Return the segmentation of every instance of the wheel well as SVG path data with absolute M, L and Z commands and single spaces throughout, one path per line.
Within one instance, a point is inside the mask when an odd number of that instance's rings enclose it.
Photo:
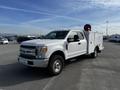
M 56 51 L 53 53 L 52 54 L 50 57 L 50 58 L 54 55 L 59 55 L 63 57 L 65 61 L 65 54 L 61 51 Z
M 97 52 L 100 52 L 100 50 L 98 46 L 97 45 L 95 49 L 97 49 Z

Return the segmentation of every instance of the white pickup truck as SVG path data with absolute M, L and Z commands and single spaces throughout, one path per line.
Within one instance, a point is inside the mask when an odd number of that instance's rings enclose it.
M 103 35 L 100 33 L 89 31 L 71 30 L 64 30 L 60 31 L 53 31 L 46 35 L 44 39 L 37 39 L 23 42 L 20 46 L 20 54 L 18 60 L 21 63 L 28 66 L 33 67 L 41 67 L 48 68 L 49 72 L 54 75 L 60 74 L 62 70 L 64 65 L 64 61 L 69 59 L 72 58 L 85 54 L 90 55 L 94 58 L 97 57 L 98 53 L 103 49 Z

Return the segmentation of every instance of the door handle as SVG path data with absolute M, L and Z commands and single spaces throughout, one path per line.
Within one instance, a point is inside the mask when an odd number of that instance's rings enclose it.
M 82 44 L 80 43 L 79 41 L 78 45 Z

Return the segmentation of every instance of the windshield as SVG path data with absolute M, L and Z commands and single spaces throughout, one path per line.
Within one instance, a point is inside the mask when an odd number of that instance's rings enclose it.
M 70 31 L 54 31 L 49 33 L 43 38 L 46 39 L 64 39 L 68 33 Z

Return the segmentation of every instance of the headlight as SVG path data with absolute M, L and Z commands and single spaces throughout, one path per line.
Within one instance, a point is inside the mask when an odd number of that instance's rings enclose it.
M 37 53 L 46 53 L 48 49 L 47 46 L 42 46 L 44 47 L 37 47 Z
M 46 53 L 48 49 L 46 46 L 44 47 L 42 47 L 40 51 L 42 53 Z
M 37 47 L 35 52 L 36 54 L 36 58 L 43 58 L 48 49 L 47 46 L 42 46 L 44 47 Z

